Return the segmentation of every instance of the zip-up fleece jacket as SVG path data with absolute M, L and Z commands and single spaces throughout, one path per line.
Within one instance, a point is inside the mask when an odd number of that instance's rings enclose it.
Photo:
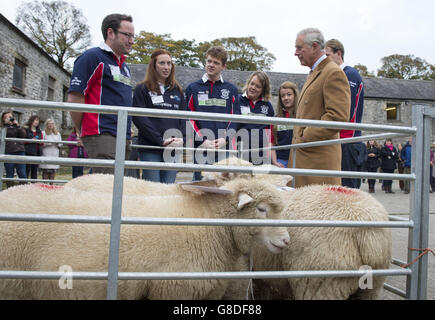
M 180 131 L 183 136 L 175 136 L 178 138 L 182 138 L 185 142 L 185 126 L 186 120 L 180 119 L 133 116 L 133 122 L 139 130 L 138 139 L 139 137 L 138 144 L 145 145 L 162 146 L 165 132 L 170 129 L 176 129 Z M 170 88 L 166 87 L 163 95 L 149 91 L 145 84 L 140 84 L 135 87 L 133 98 L 133 107 L 148 108 L 164 110 L 185 111 L 186 109 L 184 98 L 184 96 L 177 87 Z M 148 152 L 152 150 L 145 150 Z
M 249 134 L 249 146 L 243 146 L 243 149 L 260 148 L 264 147 L 263 142 L 263 138 L 266 134 L 266 142 L 272 142 L 271 125 L 267 124 L 254 124 L 240 123 L 237 130 L 244 129 L 248 130 Z M 238 96 L 238 103 L 240 107 L 242 115 L 250 115 L 266 117 L 274 117 L 274 110 L 271 103 L 269 101 L 259 100 L 255 104 L 244 94 Z M 258 130 L 259 134 L 258 137 L 259 141 L 254 143 L 253 139 L 257 139 L 257 135 L 252 134 L 253 130 Z

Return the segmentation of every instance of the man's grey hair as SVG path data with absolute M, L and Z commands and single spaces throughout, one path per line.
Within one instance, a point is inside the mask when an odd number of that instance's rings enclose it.
M 324 37 L 322 33 L 319 29 L 315 28 L 308 28 L 301 30 L 297 35 L 297 37 L 301 36 L 305 36 L 304 39 L 304 43 L 308 44 L 308 45 L 312 46 L 315 42 L 319 44 L 321 49 L 325 49 L 325 41 Z

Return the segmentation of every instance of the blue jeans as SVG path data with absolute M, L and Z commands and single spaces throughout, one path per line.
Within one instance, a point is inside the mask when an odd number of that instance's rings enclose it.
M 176 178 L 177 171 L 163 170 L 153 170 L 143 169 L 142 174 L 142 179 L 150 181 L 165 183 L 169 184 L 170 183 L 174 183 Z M 139 157 L 140 161 L 155 162 L 164 162 L 163 157 L 163 152 L 149 152 L 139 151 Z
M 25 179 L 27 178 L 26 171 L 26 164 L 22 163 L 4 163 L 5 168 L 6 172 L 6 178 L 13 178 L 14 176 L 15 169 L 19 178 Z M 14 153 L 9 154 L 11 155 L 17 155 L 24 156 L 26 152 L 16 152 Z
M 288 166 L 288 160 L 281 159 L 277 159 L 277 162 L 283 164 L 286 169 Z

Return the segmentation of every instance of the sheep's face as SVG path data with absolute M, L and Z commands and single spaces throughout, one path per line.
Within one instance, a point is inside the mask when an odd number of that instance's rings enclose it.
M 260 227 L 255 237 L 256 241 L 263 244 L 273 253 L 279 253 L 288 246 L 290 239 L 288 232 L 286 227 Z M 256 215 L 258 219 L 276 219 L 281 217 L 269 204 L 264 202 L 260 202 L 256 207 Z
M 287 228 L 283 227 L 234 227 L 234 237 L 240 250 L 244 253 L 248 253 L 254 241 L 266 246 L 272 253 L 279 253 L 288 246 L 290 239 Z M 277 207 L 266 201 L 261 201 L 257 202 L 247 194 L 241 193 L 239 196 L 239 201 L 238 210 L 245 218 L 254 219 L 281 219 L 281 206 Z

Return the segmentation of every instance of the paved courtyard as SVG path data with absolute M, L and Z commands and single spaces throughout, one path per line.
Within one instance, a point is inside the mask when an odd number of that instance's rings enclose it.
M 401 190 L 400 192 L 398 181 L 393 181 L 393 188 L 394 194 L 387 194 L 381 190 L 381 184 L 377 182 L 375 186 L 375 192 L 373 195 L 377 200 L 381 202 L 389 213 L 394 214 L 399 214 L 405 217 L 409 214 L 410 199 L 410 195 L 405 195 Z M 392 229 L 393 239 L 393 257 L 402 261 L 407 261 L 408 234 L 408 229 L 399 229 L 395 228 Z M 435 251 L 435 192 L 428 195 L 430 200 L 429 207 L 430 216 L 429 219 L 429 248 Z M 429 253 L 428 260 L 428 283 L 427 298 L 431 300 L 435 300 L 435 256 Z M 388 277 L 386 283 L 398 288 L 405 290 L 406 286 L 406 276 L 396 276 L 394 277 Z M 397 295 L 385 290 L 384 289 L 380 299 L 384 299 L 393 300 L 402 298 Z M 368 184 L 363 182 L 361 190 L 368 191 Z

